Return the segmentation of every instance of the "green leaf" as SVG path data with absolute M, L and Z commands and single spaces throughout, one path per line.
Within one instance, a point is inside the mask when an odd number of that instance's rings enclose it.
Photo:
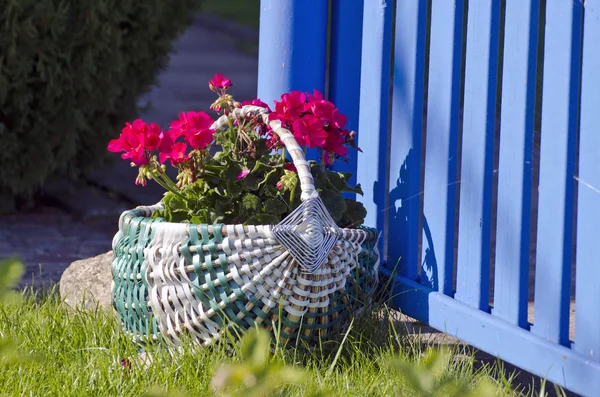
M 277 216 L 272 214 L 263 213 L 259 213 L 259 214 L 253 216 L 247 220 L 244 224 L 249 225 L 274 225 L 279 223 L 281 219 Z
M 334 191 L 328 190 L 330 191 L 324 191 L 321 195 L 323 202 L 330 213 L 332 217 L 336 222 L 340 221 L 347 207 L 344 199 L 340 193 Z
M 0 261 L 0 297 L 3 297 L 7 292 L 7 290 L 15 286 L 21 278 L 25 270 L 24 266 L 21 262 L 14 258 L 11 258 Z
M 265 179 L 261 179 L 258 175 L 251 173 L 250 173 L 243 179 L 241 181 L 245 189 L 245 190 L 254 191 L 258 189 L 260 185 L 260 183 Z
M 243 189 L 242 184 L 237 181 L 231 180 L 227 180 L 226 185 L 228 191 L 232 197 L 238 197 L 243 191 Z
M 288 209 L 287 205 L 281 199 L 273 198 L 274 199 L 269 199 L 264 202 L 264 211 L 268 213 L 277 215 L 285 213 Z
M 249 193 L 248 193 L 243 197 L 242 201 L 242 205 L 244 209 L 254 211 L 258 209 L 260 205 L 260 200 L 256 195 Z
M 342 227 L 350 227 L 355 228 L 363 224 L 366 216 L 367 212 L 363 204 L 354 200 L 349 199 L 345 198 L 346 210 L 343 215 L 340 225 Z

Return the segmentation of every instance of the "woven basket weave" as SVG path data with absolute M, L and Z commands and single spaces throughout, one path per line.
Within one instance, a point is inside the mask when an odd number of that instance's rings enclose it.
M 260 117 L 271 126 L 288 150 L 297 169 L 300 182 L 302 204 L 278 225 L 203 225 L 171 223 L 150 216 L 162 207 L 160 203 L 153 206 L 143 206 L 121 214 L 118 231 L 113 240 L 114 258 L 112 266 L 112 299 L 126 332 L 139 342 L 155 339 L 165 339 L 176 343 L 185 333 L 204 346 L 218 339 L 228 327 L 234 326 L 245 330 L 259 325 L 268 329 L 277 328 L 281 338 L 311 340 L 324 336 L 348 316 L 358 312 L 371 297 L 376 285 L 379 265 L 378 233 L 371 228 L 344 229 L 336 226 L 315 190 L 313 178 L 303 152 L 290 132 L 282 127 L 279 121 L 269 121 L 265 108 L 245 106 L 232 114 L 233 118 Z M 221 131 L 229 127 L 224 115 L 211 128 Z

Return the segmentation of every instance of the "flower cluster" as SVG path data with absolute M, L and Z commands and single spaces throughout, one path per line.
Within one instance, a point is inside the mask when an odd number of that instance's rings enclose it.
M 164 174 L 164 166 L 160 168 L 156 162 L 158 153 L 158 160 L 161 165 L 168 161 L 176 168 L 194 159 L 211 144 L 215 131 L 210 128 L 213 122 L 210 116 L 203 112 L 185 112 L 180 114 L 179 119 L 171 122 L 169 131 L 162 131 L 158 125 L 153 123 L 148 124 L 139 118 L 132 123 L 126 123 L 119 138 L 111 140 L 108 145 L 108 150 L 112 152 L 124 152 L 121 157 L 132 161 L 132 166 L 140 166 L 140 172 L 136 184 L 146 185 L 146 178 L 156 179 L 156 173 Z M 192 148 L 191 153 L 187 152 Z
M 330 165 L 336 157 L 342 157 L 348 155 L 347 145 L 349 144 L 348 139 L 352 134 L 345 127 L 347 119 L 330 101 L 324 100 L 322 94 L 315 89 L 312 95 L 297 91 L 292 91 L 283 95 L 280 102 L 275 101 L 275 110 L 269 116 L 269 120 L 280 120 L 285 128 L 291 130 L 297 142 L 303 147 L 323 149 L 325 164 Z
M 130 160 L 132 165 L 140 168 L 136 184 L 145 185 L 150 178 L 165 188 L 164 211 L 157 214 L 171 221 L 203 223 L 227 222 L 257 224 L 275 224 L 301 203 L 297 171 L 286 155 L 284 147 L 270 126 L 259 116 L 236 121 L 231 115 L 235 109 L 248 105 L 266 108 L 270 120 L 279 120 L 284 128 L 290 130 L 301 147 L 319 149 L 324 153 L 320 163 L 311 163 L 311 172 L 319 176 L 320 190 L 331 207 L 332 215 L 336 221 L 354 223 L 363 216 L 356 205 L 346 205 L 341 193 L 348 192 L 361 193 L 360 187 L 347 187 L 348 175 L 327 170 L 324 166 L 348 154 L 347 146 L 353 146 L 353 133 L 346 129 L 347 118 L 316 90 L 311 94 L 294 91 L 282 95 L 281 100 L 274 103 L 274 110 L 259 99 L 237 103 L 229 93 L 232 81 L 218 73 L 208 84 L 209 89 L 217 94 L 217 98 L 209 108 L 224 118 L 228 127 L 225 131 L 215 131 L 213 118 L 203 111 L 188 111 L 180 113 L 178 119 L 171 122 L 168 129 L 163 131 L 158 125 L 138 119 L 125 125 L 119 137 L 108 142 L 108 151 L 122 153 L 121 158 Z M 167 163 L 178 170 L 177 181 L 172 181 L 166 172 Z

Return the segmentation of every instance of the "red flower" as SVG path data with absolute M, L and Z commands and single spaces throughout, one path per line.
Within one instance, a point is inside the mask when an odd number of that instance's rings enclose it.
M 292 163 L 287 163 L 284 165 L 284 169 L 289 171 L 296 172 L 297 170 L 294 164 Z
M 149 163 L 150 151 L 157 150 L 161 142 L 160 135 L 161 134 L 160 127 L 156 124 L 147 124 L 140 119 L 136 119 L 133 123 L 127 123 L 123 129 L 119 138 L 111 140 L 108 145 L 107 150 L 113 152 L 125 152 L 120 156 L 124 159 L 131 159 L 133 163 L 139 166 Z
M 328 135 L 325 143 L 323 149 L 328 152 L 333 153 L 339 156 L 344 156 L 348 154 L 348 149 L 344 146 L 345 140 L 346 132 L 342 131 L 334 131 Z
M 301 114 L 304 110 L 306 98 L 306 94 L 299 91 L 292 91 L 281 96 L 281 102 L 275 101 L 275 111 L 269 115 L 269 120 L 281 120 L 287 123 L 292 124 Z
M 250 172 L 250 170 L 246 169 L 244 170 L 243 170 L 237 175 L 236 180 L 239 180 L 245 178 Z
M 178 142 L 173 144 L 170 152 L 161 152 L 159 156 L 159 160 L 162 165 L 166 160 L 170 160 L 172 165 L 176 166 L 188 160 L 188 156 L 186 153 L 188 147 L 186 143 Z
M 211 129 L 210 128 L 213 122 L 212 118 L 204 112 L 188 112 L 186 113 L 181 113 L 179 119 L 174 121 L 170 125 L 170 134 L 172 139 L 176 139 L 178 137 L 183 135 L 187 142 L 191 145 L 193 149 L 205 149 L 212 141 L 215 130 Z
M 257 99 L 250 100 L 246 100 L 241 103 L 240 106 L 243 106 L 250 105 L 262 107 L 268 109 L 270 112 L 270 109 L 268 105 L 257 98 Z
M 231 80 L 227 78 L 225 78 L 223 74 L 216 74 L 209 82 L 209 88 L 214 91 L 217 89 L 221 89 L 225 90 L 231 87 L 232 85 Z
M 213 135 L 215 132 L 215 130 L 209 129 L 202 130 L 196 130 L 192 133 L 189 134 L 186 138 L 188 142 L 193 149 L 204 149 L 209 146 L 213 139 Z
M 329 125 L 335 128 L 341 129 L 345 128 L 345 126 L 347 122 L 347 117 L 344 115 L 340 113 L 338 109 L 335 109 L 333 113 L 332 114 Z
M 325 143 L 328 134 L 323 129 L 323 121 L 310 114 L 295 120 L 292 128 L 294 137 L 300 146 L 308 146 L 309 148 L 322 147 Z

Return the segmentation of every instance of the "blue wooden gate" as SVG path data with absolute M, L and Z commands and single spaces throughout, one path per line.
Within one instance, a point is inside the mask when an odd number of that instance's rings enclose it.
M 321 90 L 349 116 L 349 128 L 356 129 L 363 154 L 347 166 L 366 191 L 362 199 L 369 212 L 367 222 L 385 232 L 381 247 L 387 261 L 382 273 L 393 278 L 393 303 L 400 311 L 531 372 L 585 396 L 600 396 L 600 43 L 600 0 L 399 0 L 262 0 L 259 57 L 259 98 L 270 102 L 289 89 Z

